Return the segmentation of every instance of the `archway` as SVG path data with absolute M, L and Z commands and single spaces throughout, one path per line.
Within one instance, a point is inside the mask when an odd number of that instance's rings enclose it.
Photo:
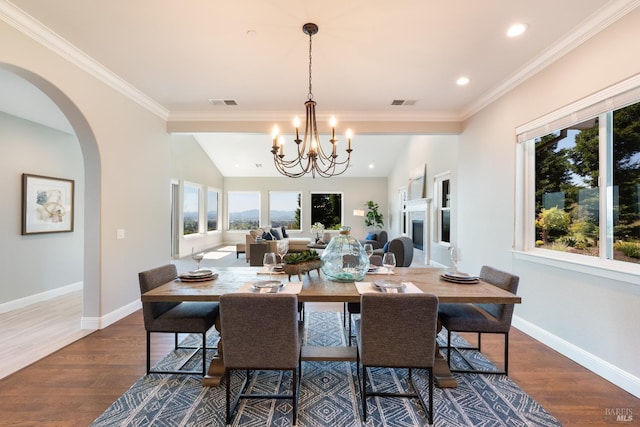
M 98 320 L 101 314 L 100 305 L 100 252 L 100 206 L 101 172 L 99 151 L 95 137 L 87 120 L 75 104 L 57 87 L 42 77 L 28 70 L 10 64 L 0 63 L 0 67 L 17 75 L 34 85 L 52 100 L 67 118 L 75 133 L 80 145 L 84 166 L 85 192 L 84 196 L 85 202 L 83 207 L 84 211 L 84 243 L 83 306 L 82 329 L 98 329 Z

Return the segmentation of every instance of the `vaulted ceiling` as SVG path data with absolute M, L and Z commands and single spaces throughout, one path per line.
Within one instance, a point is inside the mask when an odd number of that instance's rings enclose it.
M 312 21 L 320 27 L 313 39 L 313 94 L 317 104 L 319 128 L 329 130 L 327 119 L 334 114 L 338 119 L 337 133 L 353 126 L 353 166 L 345 176 L 386 176 L 396 153 L 412 134 L 428 133 L 460 122 L 635 7 L 634 0 L 481 0 L 415 0 L 387 1 L 301 0 L 233 1 L 211 0 L 56 0 L 0 0 L 0 17 L 10 23 L 15 22 L 56 48 L 66 47 L 71 59 L 103 73 L 102 78 L 171 123 L 186 123 L 184 131 L 209 129 L 225 131 L 199 134 L 200 143 L 225 176 L 276 176 L 269 151 L 271 126 L 277 122 L 284 131 L 291 130 L 290 120 L 296 115 L 303 116 L 309 81 L 309 37 L 302 32 L 302 25 Z M 509 26 L 520 21 L 528 28 L 521 37 L 509 38 L 505 34 Z M 456 80 L 464 75 L 471 80 L 466 86 L 456 86 Z M 6 111 L 11 103 L 4 99 L 0 107 Z M 391 105 L 398 100 L 405 105 Z

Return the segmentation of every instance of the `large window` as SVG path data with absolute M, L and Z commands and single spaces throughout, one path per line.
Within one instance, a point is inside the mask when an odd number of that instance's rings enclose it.
M 218 230 L 218 191 L 213 189 L 208 189 L 207 194 L 207 231 L 213 231 Z
M 269 194 L 269 220 L 272 227 L 278 228 L 283 226 L 289 230 L 300 230 L 301 198 L 301 192 L 285 192 L 271 191 Z
M 201 188 L 197 185 L 188 183 L 183 183 L 183 234 L 186 235 L 199 233 L 200 231 Z
M 260 227 L 260 192 L 228 192 L 228 218 L 229 230 L 248 230 Z
M 311 224 L 318 222 L 324 225 L 325 229 L 339 229 L 342 224 L 342 193 L 311 193 Z
M 550 250 L 633 263 L 640 263 L 640 102 L 602 113 L 596 117 L 566 126 L 559 130 L 524 142 L 528 154 L 525 160 L 533 158 L 536 167 L 529 167 L 533 182 L 534 213 L 528 218 L 533 224 L 527 227 L 534 235 L 533 242 L 536 247 Z

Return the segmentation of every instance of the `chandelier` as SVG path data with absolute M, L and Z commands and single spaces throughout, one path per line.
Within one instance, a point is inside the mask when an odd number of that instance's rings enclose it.
M 294 140 L 297 148 L 297 158 L 285 159 L 284 148 L 284 137 L 279 134 L 278 125 L 274 126 L 272 137 L 274 142 L 271 151 L 274 157 L 274 163 L 278 172 L 288 177 L 299 178 L 310 172 L 314 179 L 316 175 L 327 177 L 339 175 L 346 171 L 350 162 L 352 130 L 347 130 L 346 137 L 347 141 L 346 158 L 339 161 L 337 152 L 338 146 L 338 141 L 335 136 L 336 119 L 332 116 L 330 121 L 331 131 L 330 146 L 323 148 L 319 138 L 315 110 L 316 103 L 313 99 L 312 88 L 312 36 L 318 32 L 318 26 L 312 23 L 308 23 L 302 26 L 303 33 L 309 35 L 309 86 L 308 99 L 305 103 L 306 111 L 306 121 L 303 139 L 300 139 L 299 127 L 301 122 L 297 116 L 293 121 L 296 135 Z

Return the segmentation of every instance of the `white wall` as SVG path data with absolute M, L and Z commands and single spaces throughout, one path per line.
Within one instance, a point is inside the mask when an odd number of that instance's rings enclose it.
M 365 179 L 349 178 L 295 178 L 282 178 L 225 178 L 225 198 L 223 216 L 223 221 L 226 229 L 227 215 L 226 191 L 259 191 L 261 195 L 261 225 L 268 226 L 269 197 L 268 192 L 272 190 L 283 191 L 298 191 L 302 193 L 301 219 L 302 230 L 299 234 L 289 233 L 293 236 L 300 236 L 311 237 L 310 229 L 311 221 L 310 192 L 343 192 L 343 212 L 344 225 L 351 226 L 351 235 L 357 238 L 364 238 L 368 232 L 364 224 L 364 218 L 353 216 L 353 209 L 364 209 L 366 213 L 365 202 L 371 200 L 379 204 L 379 212 L 383 213 L 385 229 L 388 228 L 387 182 L 387 178 L 369 178 Z M 232 243 L 245 241 L 246 232 L 227 231 L 223 234 L 225 242 Z
M 139 305 L 139 288 L 137 276 L 139 271 L 169 262 L 169 241 L 166 230 L 169 223 L 170 139 L 166 131 L 165 118 L 153 113 L 95 78 L 80 68 L 16 30 L 4 22 L 0 22 L 0 65 L 25 76 L 40 88 L 64 111 L 76 133 L 82 152 L 85 173 L 84 312 L 85 323 L 99 327 L 108 324 Z M 116 240 L 117 229 L 125 229 L 126 239 Z
M 458 179 L 458 239 L 465 252 L 462 268 L 477 272 L 483 263 L 511 271 L 520 276 L 520 293 L 523 303 L 516 308 L 516 325 L 640 397 L 640 335 L 633 331 L 640 322 L 640 289 L 635 285 L 515 258 L 513 253 L 515 202 L 515 128 L 525 123 L 640 72 L 640 61 L 636 44 L 640 36 L 640 11 L 636 10 L 511 92 L 468 120 L 460 137 Z
M 457 200 L 456 202 L 458 147 L 458 135 L 430 135 L 428 136 L 413 136 L 405 150 L 399 154 L 397 162 L 389 179 L 389 207 L 392 219 L 390 232 L 393 238 L 400 235 L 402 228 L 398 193 L 400 189 L 407 186 L 409 179 L 421 174 L 426 163 L 427 167 L 426 188 L 428 198 L 434 198 L 434 176 L 443 172 L 451 171 L 452 199 L 452 241 L 456 242 L 456 222 Z M 431 257 L 433 261 L 442 264 L 449 265 L 450 263 L 446 247 L 434 244 L 432 237 L 431 246 Z
M 192 135 L 186 134 L 172 134 L 171 139 L 171 176 L 173 180 L 178 182 L 181 190 L 185 181 L 195 184 L 203 185 L 204 194 L 206 198 L 207 187 L 217 190 L 219 194 L 219 207 L 222 207 L 224 192 L 224 179 L 217 168 Z M 219 230 L 195 235 L 184 236 L 180 233 L 179 242 L 179 256 L 187 256 L 191 251 L 192 247 L 196 250 L 203 250 L 220 245 L 223 241 L 222 226 L 223 226 L 222 215 L 219 214 Z
M 84 173 L 80 148 L 75 136 L 0 112 L 0 146 L 4 154 L 0 158 L 0 194 L 2 217 L 0 224 L 0 269 L 4 278 L 0 283 L 0 305 L 40 294 L 54 294 L 56 289 L 80 286 L 83 279 L 84 206 Z M 75 189 L 74 232 L 69 232 L 21 236 L 22 173 L 48 176 L 73 180 Z

